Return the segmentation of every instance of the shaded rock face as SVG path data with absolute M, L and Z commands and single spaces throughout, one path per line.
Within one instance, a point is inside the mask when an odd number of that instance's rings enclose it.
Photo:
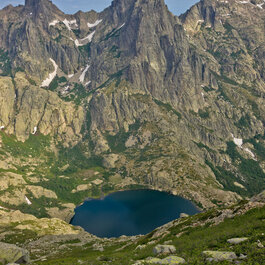
M 15 134 L 20 141 L 25 141 L 29 136 L 31 134 L 41 133 L 45 135 L 52 134 L 60 136 L 67 141 L 72 142 L 78 140 L 84 118 L 84 113 L 82 107 L 76 107 L 70 103 L 63 102 L 56 94 L 40 88 L 37 88 L 28 82 L 25 75 L 21 73 L 17 73 L 14 79 L 8 78 L 9 77 L 0 78 L 0 84 L 1 92 L 0 99 L 2 103 L 0 110 L 1 124 L 5 127 L 5 131 L 10 134 Z
M 264 59 L 265 50 L 264 8 L 260 8 L 258 2 L 242 3 L 233 0 L 226 2 L 204 0 L 195 5 L 179 18 L 169 12 L 163 0 L 116 0 L 101 13 L 92 12 L 67 15 L 60 11 L 48 0 L 27 0 L 24 6 L 8 7 L 0 11 L 0 127 L 6 134 L 15 134 L 19 141 L 25 141 L 32 134 L 50 135 L 67 146 L 82 144 L 86 156 L 97 156 L 103 161 L 101 166 L 124 177 L 130 177 L 137 183 L 181 195 L 200 203 L 200 207 L 211 207 L 215 204 L 227 204 L 261 191 L 264 187 L 264 155 L 262 151 L 264 147 L 264 105 L 265 70 Z M 250 172 L 249 168 L 255 168 L 256 173 Z

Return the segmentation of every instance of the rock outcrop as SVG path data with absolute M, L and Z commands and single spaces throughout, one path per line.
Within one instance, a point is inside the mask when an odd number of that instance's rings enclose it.
M 158 245 L 153 248 L 153 252 L 155 255 L 164 254 L 174 254 L 176 251 L 176 247 L 172 245 Z
M 16 245 L 8 244 L 0 242 L 0 262 L 4 264 L 10 263 L 27 264 L 30 262 L 29 255 L 28 251 L 24 249 L 17 247 Z

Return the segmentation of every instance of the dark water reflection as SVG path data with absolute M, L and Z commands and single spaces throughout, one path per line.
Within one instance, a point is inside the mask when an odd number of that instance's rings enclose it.
M 71 224 L 80 226 L 90 233 L 100 237 L 118 237 L 122 235 L 128 235 L 128 236 L 148 233 L 160 226 L 179 217 L 182 212 L 191 215 L 198 213 L 198 209 L 189 201 L 178 196 L 176 196 L 163 192 L 148 190 L 133 190 L 114 193 L 101 200 L 92 200 L 84 202 L 84 204 L 76 208 L 75 215 L 72 220 Z

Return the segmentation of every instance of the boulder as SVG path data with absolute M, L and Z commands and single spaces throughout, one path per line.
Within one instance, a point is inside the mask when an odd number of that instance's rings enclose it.
M 247 240 L 249 239 L 246 237 L 242 238 L 232 238 L 227 240 L 228 243 L 233 244 L 238 244 Z
M 264 246 L 260 241 L 259 239 L 257 242 L 257 246 L 260 248 L 264 248 Z
M 177 256 L 171 256 L 167 257 L 163 259 L 162 258 L 162 263 L 160 264 L 166 264 L 170 265 L 179 264 L 184 264 L 185 262 L 186 261 L 182 258 Z
M 152 264 L 161 264 L 162 260 L 158 258 L 157 258 L 149 257 L 151 258 L 147 258 L 144 262 L 143 260 L 143 263 Z
M 13 263 L 26 264 L 30 262 L 29 255 L 28 251 L 24 249 L 12 244 L 8 244 L 0 242 L 0 263 Z
M 146 245 L 139 245 L 134 249 L 137 250 L 141 250 L 147 247 L 146 246 Z
M 153 252 L 155 255 L 164 254 L 172 254 L 176 252 L 176 250 L 175 246 L 171 245 L 158 245 L 153 248 Z
M 185 262 L 185 260 L 183 258 L 175 256 L 170 256 L 163 259 L 156 258 L 152 257 L 150 257 L 143 261 L 139 261 L 134 265 L 141 264 L 158 264 L 169 265 L 184 264 Z
M 181 213 L 180 216 L 180 218 L 184 218 L 189 217 L 189 215 L 185 213 Z
M 233 252 L 217 251 L 203 251 L 203 255 L 207 257 L 207 261 L 227 261 L 225 260 L 231 261 L 237 259 L 237 255 Z

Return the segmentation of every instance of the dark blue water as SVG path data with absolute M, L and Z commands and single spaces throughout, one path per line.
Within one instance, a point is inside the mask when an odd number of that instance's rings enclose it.
M 75 215 L 70 224 L 80 226 L 90 233 L 100 237 L 118 237 L 122 235 L 129 235 L 147 234 L 156 228 L 173 220 L 179 218 L 181 212 L 191 215 L 198 213 L 198 209 L 189 201 L 178 196 L 176 196 L 163 192 L 148 190 L 134 190 L 114 193 L 101 200 L 93 200 L 85 201 L 84 204 L 75 209 Z

